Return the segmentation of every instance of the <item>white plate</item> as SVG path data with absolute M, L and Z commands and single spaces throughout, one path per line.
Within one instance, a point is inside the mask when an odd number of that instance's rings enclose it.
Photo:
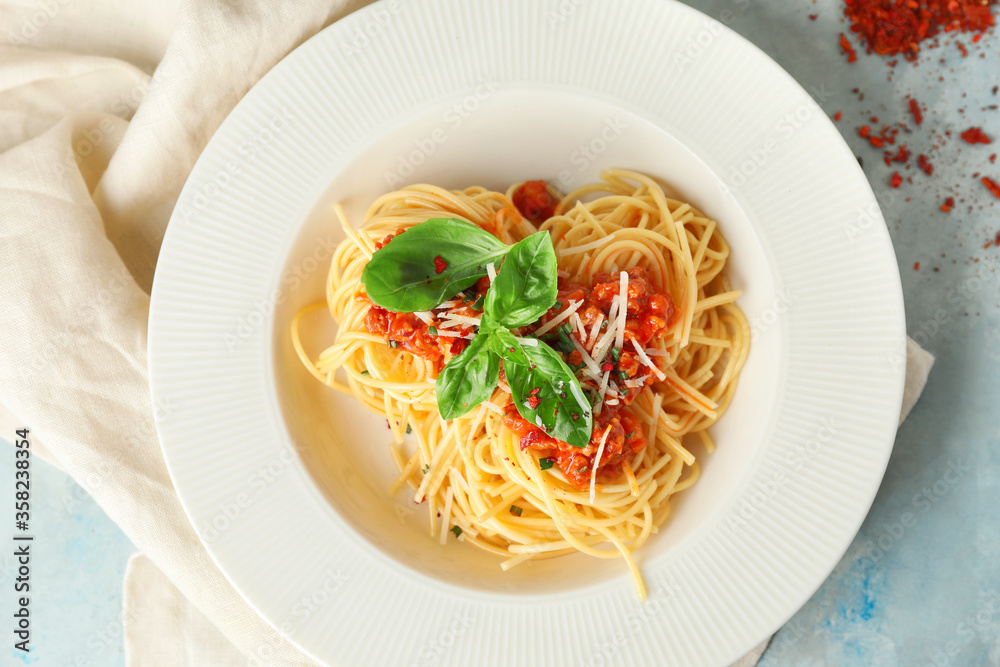
M 601 3 L 578 0 L 422 0 L 376 4 L 326 29 L 277 65 L 238 105 L 205 149 L 179 199 L 162 247 L 153 289 L 149 335 L 153 399 L 172 408 L 157 424 L 169 470 L 186 511 L 219 567 L 252 606 L 308 653 L 328 664 L 628 664 L 727 665 L 784 622 L 823 581 L 855 535 L 880 482 L 896 430 L 905 368 L 903 306 L 894 253 L 869 185 L 837 131 L 804 91 L 764 54 L 714 20 L 675 2 L 636 0 Z M 498 187 L 527 178 L 549 178 L 566 187 L 592 181 L 609 165 L 646 171 L 717 220 L 734 249 L 730 272 L 756 335 L 732 408 L 715 428 L 719 451 L 703 460 L 704 476 L 676 505 L 674 518 L 636 554 L 652 595 L 640 606 L 623 563 L 573 556 L 500 571 L 495 558 L 453 541 L 443 548 L 428 537 L 426 511 L 384 494 L 394 475 L 384 423 L 314 382 L 293 356 L 286 328 L 299 306 L 321 299 L 331 248 L 342 238 L 328 207 L 341 200 L 355 221 L 376 195 L 411 182 Z

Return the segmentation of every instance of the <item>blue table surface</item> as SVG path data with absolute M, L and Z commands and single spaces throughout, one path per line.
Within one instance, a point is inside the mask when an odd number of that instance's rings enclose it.
M 837 125 L 864 168 L 884 211 L 902 276 L 909 333 L 937 357 L 926 391 L 899 431 L 886 475 L 869 516 L 848 552 L 826 582 L 774 637 L 762 665 L 1000 665 L 1000 510 L 996 504 L 1000 434 L 998 371 L 1000 367 L 1000 247 L 983 245 L 1000 231 L 1000 200 L 993 198 L 973 174 L 980 173 L 1000 181 L 1000 166 L 987 160 L 1000 144 L 970 146 L 959 139 L 958 133 L 974 125 L 1000 140 L 1000 98 L 990 90 L 1000 82 L 1000 38 L 991 32 L 977 45 L 967 35 L 958 37 L 970 53 L 963 58 L 952 34 L 941 39 L 939 48 L 923 51 L 919 61 L 888 66 L 885 59 L 859 51 L 859 61 L 848 65 L 837 44 L 838 33 L 847 31 L 840 1 L 763 3 L 753 0 L 696 0 L 688 3 L 733 28 L 769 54 L 810 92 L 828 114 L 843 113 Z M 23 657 L 6 644 L 2 655 L 41 665 L 122 665 L 121 583 L 132 544 L 78 485 L 64 474 L 36 459 L 34 465 L 34 577 L 33 640 L 39 650 Z M 858 135 L 859 126 L 898 123 L 910 126 L 896 141 L 932 158 L 933 177 L 926 176 L 915 164 L 886 166 L 881 153 Z M 915 127 L 906 107 L 909 94 L 924 106 L 924 124 Z M 12 556 L 0 556 L 0 585 L 7 590 L 13 579 Z M 0 475 L 0 498 L 12 497 L 12 475 Z M 14 613 L 11 594 L 0 596 L 0 614 Z M 905 180 L 899 189 L 890 188 L 890 176 L 898 169 Z M 953 197 L 957 205 L 949 214 L 939 210 L 946 197 Z

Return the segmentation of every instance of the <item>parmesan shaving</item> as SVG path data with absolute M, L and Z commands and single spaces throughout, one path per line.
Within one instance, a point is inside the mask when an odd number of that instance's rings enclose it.
M 600 368 L 595 361 L 580 344 L 576 339 L 571 337 L 570 339 L 576 349 L 580 352 L 582 359 L 588 370 L 592 372 L 596 377 L 601 373 Z
M 537 347 L 539 343 L 538 339 L 534 338 L 516 337 L 516 340 L 521 344 L 530 347 Z
M 602 381 L 599 390 L 599 394 L 598 401 L 594 408 L 594 414 L 598 416 L 601 412 L 605 394 L 606 393 L 610 375 L 610 371 L 606 371 L 603 375 Z
M 605 318 L 603 313 L 599 313 L 597 321 L 594 324 L 591 330 L 589 338 L 587 339 L 585 347 L 592 349 L 595 343 L 602 324 Z
M 595 500 L 596 486 L 596 476 L 601 457 L 602 457 L 608 437 L 612 429 L 612 425 L 610 423 L 605 431 L 595 456 L 591 472 L 590 489 L 590 503 L 593 504 Z M 448 499 L 450 502 L 450 494 Z
M 486 266 L 488 276 L 491 283 L 495 281 L 497 273 L 493 262 L 489 262 Z
M 433 314 L 429 311 L 414 311 L 414 315 L 420 319 L 426 324 L 431 324 L 433 320 Z
M 459 332 L 439 329 L 438 330 L 437 336 L 449 337 L 454 338 L 462 338 L 471 340 L 474 336 L 471 334 L 463 334 Z
M 490 401 L 483 401 L 482 404 L 484 407 L 490 410 L 495 413 L 502 415 L 504 414 L 504 410 L 498 405 Z
M 453 323 L 457 323 L 468 324 L 474 326 L 480 326 L 481 318 L 462 315 L 452 313 L 448 313 L 445 317 L 446 321 L 442 323 L 445 326 L 449 326 Z
M 619 349 L 623 348 L 626 323 L 628 300 L 628 273 L 623 270 L 620 274 L 620 295 L 616 340 L 616 345 Z
M 551 320 L 542 326 L 533 333 L 537 336 L 539 336 L 544 334 L 560 324 L 574 314 L 579 307 L 583 304 L 583 300 L 577 300 L 579 301 L 572 302 L 568 308 Z
M 665 380 L 666 376 L 653 362 L 646 354 L 642 347 L 638 345 L 634 346 L 637 355 L 641 362 L 652 370 L 659 380 Z

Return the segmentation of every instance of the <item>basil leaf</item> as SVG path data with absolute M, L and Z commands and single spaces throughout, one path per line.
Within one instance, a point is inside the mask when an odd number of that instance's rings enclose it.
M 495 237 L 472 223 L 453 218 L 441 218 L 426 221 L 412 227 L 396 237 L 375 253 L 363 271 L 361 279 L 369 298 L 376 304 L 391 311 L 406 312 L 430 310 L 470 286 L 487 273 L 485 265 L 500 258 L 508 251 L 508 247 Z
M 537 346 L 520 346 L 530 363 L 519 364 L 505 358 L 504 366 L 506 378 L 511 390 L 517 410 L 524 419 L 540 428 L 548 435 L 576 447 L 586 447 L 591 438 L 592 426 L 591 406 L 574 374 L 557 352 L 547 345 L 541 343 Z M 530 406 L 537 399 L 535 407 Z
M 525 364 L 529 363 L 528 358 L 523 351 L 521 345 L 513 334 L 508 329 L 502 328 L 498 328 L 491 333 L 489 342 L 491 350 L 506 362 Z
M 465 414 L 491 396 L 499 381 L 499 357 L 488 346 L 490 335 L 477 335 L 461 353 L 446 364 L 436 381 L 436 389 L 438 409 L 442 419 L 452 419 Z
M 549 233 L 544 231 L 533 234 L 512 246 L 509 250 L 486 297 L 485 310 L 499 323 L 508 328 L 514 328 L 532 323 L 551 308 L 557 299 L 557 261 Z

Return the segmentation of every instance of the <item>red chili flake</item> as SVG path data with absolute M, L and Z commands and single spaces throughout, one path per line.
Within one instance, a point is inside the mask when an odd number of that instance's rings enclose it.
M 973 36 L 971 40 L 973 43 L 977 43 L 981 40 L 982 34 L 981 33 Z
M 537 387 L 532 389 L 529 393 L 530 396 L 534 396 L 538 395 L 540 391 L 540 387 Z
M 847 37 L 842 33 L 840 33 L 840 47 L 847 56 L 848 63 L 854 63 L 857 59 L 857 54 Z
M 991 144 L 992 142 L 991 138 L 986 135 L 979 127 L 970 127 L 970 128 L 961 133 L 961 138 L 965 141 L 970 144 L 982 143 L 983 144 Z
M 967 57 L 968 56 L 968 52 L 965 46 L 960 42 L 956 41 L 955 43 L 958 49 L 961 53 L 963 58 Z
M 877 124 L 879 121 L 878 117 L 874 116 L 873 115 L 870 119 L 870 122 L 875 123 Z
M 897 162 L 906 163 L 910 157 L 911 153 L 906 145 L 900 145 L 898 152 L 894 154 L 890 151 L 885 152 L 885 161 L 888 166 L 893 162 Z
M 873 146 L 877 148 L 882 148 L 885 142 L 883 138 L 876 136 L 870 136 L 869 139 L 869 143 Z
M 611 362 L 604 362 L 601 367 L 602 372 L 609 372 L 613 370 L 615 365 Z
M 982 177 L 981 181 L 986 188 L 996 197 L 1000 200 L 1000 184 L 996 183 L 995 181 L 988 177 Z
M 436 274 L 440 274 L 447 268 L 448 264 L 439 255 L 434 258 L 435 272 Z
M 834 114 L 833 119 L 835 121 L 840 121 L 842 117 L 842 112 L 839 111 Z
M 932 175 L 933 171 L 933 166 L 928 157 L 924 154 L 920 154 L 917 161 L 919 168 L 923 170 L 928 176 Z
M 997 0 L 845 0 L 845 14 L 852 24 L 851 31 L 861 36 L 867 42 L 867 52 L 890 56 L 902 53 L 908 60 L 914 60 L 919 49 L 919 43 L 940 33 L 956 30 L 964 32 L 982 33 L 995 24 L 989 5 L 995 4 Z
M 953 197 L 947 197 L 945 203 L 939 208 L 944 212 L 950 212 L 954 206 L 955 203 Z
M 914 269 L 915 271 L 920 269 L 920 262 L 916 262 L 914 265 Z
M 995 163 L 997 155 L 994 153 L 995 154 L 990 155 L 988 159 L 989 159 L 990 163 Z
M 529 396 L 527 400 L 528 406 L 529 404 L 530 409 L 536 409 L 539 403 L 540 403 L 540 399 L 536 396 Z
M 863 138 L 869 138 L 870 134 L 871 134 L 871 130 L 869 126 L 865 125 L 859 129 L 859 135 Z
M 922 112 L 919 105 L 918 100 L 911 98 L 909 101 L 909 109 L 914 119 L 915 125 L 920 125 L 923 119 Z
M 819 14 L 810 14 L 808 15 L 809 19 L 814 21 L 817 19 L 818 15 Z
M 893 173 L 890 182 L 891 187 L 895 188 L 899 188 L 903 180 L 898 171 Z

